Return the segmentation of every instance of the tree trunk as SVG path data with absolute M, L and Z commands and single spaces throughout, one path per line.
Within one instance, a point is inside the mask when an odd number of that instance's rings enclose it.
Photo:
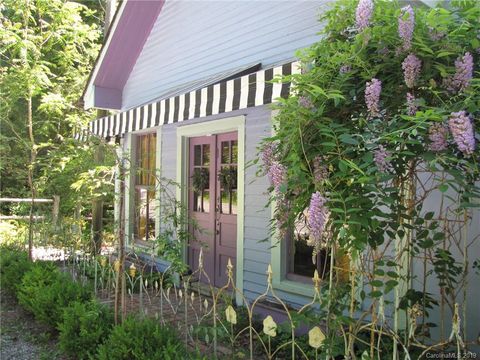
M 30 162 L 28 168 L 28 184 L 30 188 L 31 194 L 31 201 L 29 219 L 29 228 L 28 247 L 29 259 L 32 260 L 33 258 L 33 233 L 34 211 L 36 192 L 34 181 L 34 171 L 37 152 L 36 151 L 36 147 L 33 132 L 32 107 L 32 100 L 31 91 L 29 91 L 27 102 L 27 123 L 30 142 L 31 146 L 30 151 Z
M 102 198 L 92 200 L 92 236 L 91 253 L 95 256 L 100 253 L 102 244 L 103 220 L 103 206 L 104 202 Z M 105 39 L 116 9 L 117 0 L 107 0 L 106 3 L 105 17 L 103 34 Z M 94 159 L 96 165 L 102 165 L 104 161 L 104 148 L 102 140 L 95 151 Z M 97 110 L 97 118 L 103 117 L 108 115 L 108 112 L 104 110 Z
M 117 228 L 118 248 L 118 260 L 120 264 L 119 269 L 116 275 L 116 282 L 115 295 L 114 308 L 115 324 L 119 324 L 125 317 L 125 276 L 124 270 L 125 256 L 125 251 L 124 212 L 125 184 L 124 174 L 123 159 L 118 159 L 119 164 L 118 168 L 120 183 L 120 197 L 119 206 L 120 210 L 119 219 L 119 224 Z M 121 313 L 121 320 L 120 317 L 120 311 Z
M 95 198 L 92 203 L 92 236 L 91 253 L 95 256 L 98 254 L 100 254 L 102 242 L 103 222 L 103 198 Z M 103 142 L 102 140 L 95 150 L 94 159 L 96 165 L 102 165 L 104 161 L 104 149 Z M 99 109 L 98 114 L 103 113 L 107 113 L 104 111 Z

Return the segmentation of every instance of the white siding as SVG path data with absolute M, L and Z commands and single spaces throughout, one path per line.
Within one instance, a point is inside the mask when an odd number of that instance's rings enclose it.
M 296 50 L 306 47 L 320 38 L 317 34 L 322 28 L 318 21 L 319 15 L 329 5 L 327 0 L 302 1 L 182 1 L 172 0 L 166 2 L 151 32 L 123 90 L 123 109 L 131 108 L 158 98 L 164 93 L 177 86 L 234 68 L 260 62 L 266 66 L 294 58 Z

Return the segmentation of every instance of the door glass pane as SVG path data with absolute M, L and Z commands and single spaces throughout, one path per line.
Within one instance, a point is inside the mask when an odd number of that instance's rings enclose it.
M 230 156 L 229 141 L 222 141 L 221 144 L 221 162 L 222 164 L 226 164 L 230 163 Z
M 229 195 L 228 191 L 222 190 L 221 193 L 221 213 L 225 214 L 229 214 L 230 212 L 230 202 Z
M 231 195 L 231 214 L 237 214 L 237 192 L 236 190 L 232 190 Z
M 202 192 L 194 192 L 194 199 L 193 210 L 197 212 L 208 213 L 210 209 L 210 203 L 209 192 L 210 191 L 206 190 Z
M 211 191 L 207 190 L 203 192 L 202 202 L 203 204 L 203 212 L 207 213 L 210 212 L 210 192 Z
M 235 164 L 238 163 L 238 144 L 236 140 L 235 140 L 231 142 L 231 146 L 232 158 L 231 163 Z
M 201 164 L 201 145 L 195 145 L 194 148 L 194 165 L 196 166 L 200 166 Z
M 209 168 L 205 167 L 196 167 L 193 174 L 192 179 L 192 188 L 194 192 L 194 199 L 193 210 L 200 212 L 209 212 L 209 183 L 210 179 L 209 172 Z
M 203 147 L 203 158 L 202 165 L 207 166 L 210 164 L 210 146 L 209 144 L 205 144 L 201 147 Z

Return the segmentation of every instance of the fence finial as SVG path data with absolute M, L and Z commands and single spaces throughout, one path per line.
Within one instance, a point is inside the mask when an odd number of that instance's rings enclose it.
M 201 269 L 203 268 L 203 248 L 200 248 L 199 257 L 199 259 L 198 268 Z
M 232 277 L 233 273 L 233 266 L 231 260 L 231 258 L 228 258 L 227 267 L 228 276 L 231 277 Z
M 270 285 L 272 281 L 272 276 L 273 272 L 272 269 L 271 264 L 269 264 L 267 270 L 267 281 Z
M 317 289 L 317 291 L 320 287 L 321 280 L 318 273 L 317 269 L 315 269 L 313 279 L 312 278 L 314 285 L 315 289 Z

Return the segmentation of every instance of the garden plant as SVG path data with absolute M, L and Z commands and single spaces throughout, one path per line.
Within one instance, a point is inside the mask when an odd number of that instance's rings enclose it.
M 362 352 L 367 358 L 398 358 L 400 353 L 410 357 L 450 348 L 460 355 L 476 342 L 476 333 L 468 332 L 467 306 L 467 289 L 472 278 L 478 283 L 478 255 L 468 251 L 477 238 L 468 234 L 470 221 L 477 221 L 480 194 L 478 138 L 480 94 L 479 68 L 480 60 L 480 5 L 474 1 L 450 1 L 448 8 L 402 6 L 389 1 L 362 0 L 358 2 L 338 1 L 322 18 L 325 24 L 321 40 L 301 54 L 301 71 L 284 79 L 292 82 L 293 96 L 279 103 L 274 135 L 262 145 L 260 162 L 271 183 L 271 200 L 275 207 L 275 219 L 272 229 L 280 247 L 287 235 L 299 238 L 296 229 L 306 226 L 313 255 L 325 248 L 330 254 L 330 274 L 322 283 L 319 318 L 326 322 L 326 337 L 322 347 L 328 358 L 342 354 L 347 358 L 353 358 Z M 342 279 L 337 261 L 341 256 L 349 260 L 347 279 Z M 432 282 L 441 288 L 438 296 L 429 293 L 426 286 Z M 433 308 L 441 314 L 439 322 L 433 323 L 428 317 Z M 413 274 L 411 262 L 419 263 L 423 271 Z M 433 207 L 427 201 L 434 196 L 440 200 Z M 412 288 L 414 282 L 421 286 Z

